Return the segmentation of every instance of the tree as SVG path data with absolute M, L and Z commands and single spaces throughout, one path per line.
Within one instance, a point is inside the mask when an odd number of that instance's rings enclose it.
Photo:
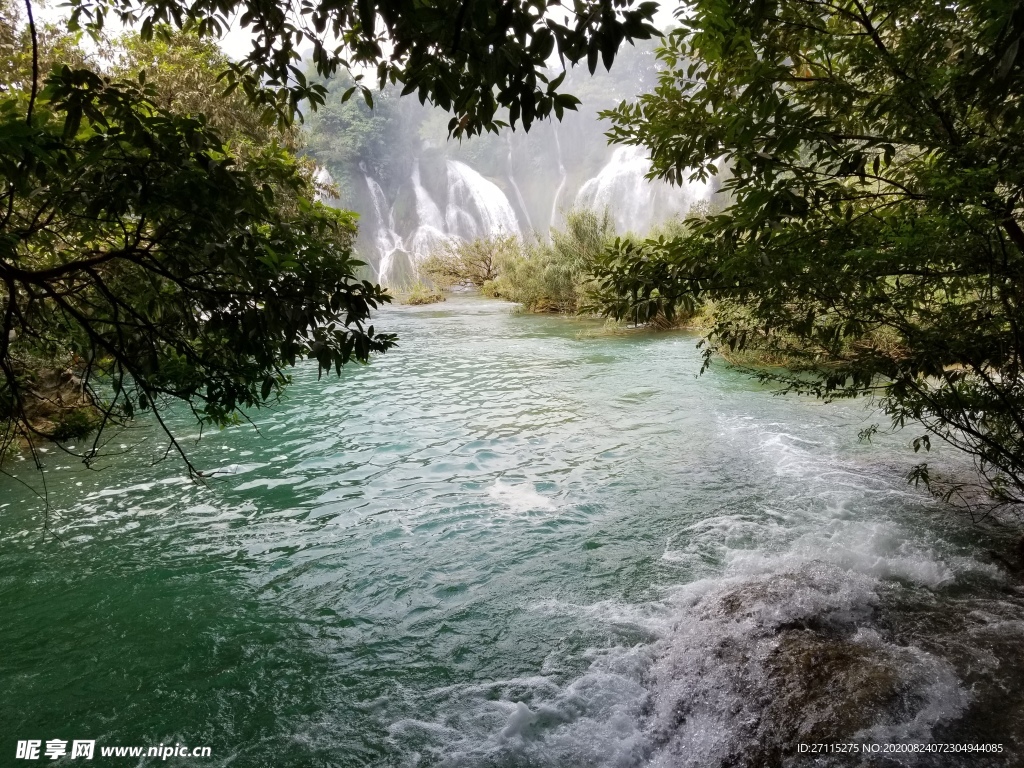
M 342 200 L 352 205 L 356 187 L 365 189 L 364 176 L 368 173 L 379 179 L 386 189 L 405 180 L 410 172 L 408 156 L 411 152 L 409 144 L 426 110 L 415 102 L 399 98 L 399 89 L 392 87 L 377 92 L 372 99 L 372 107 L 362 100 L 344 98 L 354 84 L 350 77 L 338 77 L 327 83 L 328 91 L 324 104 L 305 118 L 303 125 L 306 153 L 327 169 L 337 186 Z
M 454 112 L 450 133 L 465 136 L 575 109 L 576 98 L 558 90 L 565 76 L 548 77 L 548 60 L 610 65 L 622 41 L 650 38 L 654 2 L 630 8 L 630 0 L 581 0 L 568 9 L 548 0 L 514 0 L 500 4 L 450 0 L 427 4 L 406 0 L 290 5 L 238 0 L 188 4 L 165 0 L 82 0 L 71 7 L 70 32 L 86 29 L 101 41 L 104 20 L 113 15 L 140 33 L 114 47 L 114 64 L 88 63 L 74 40 L 36 27 L 31 0 L 25 0 L 28 27 L 18 39 L 10 4 L 4 1 L 0 45 L 9 76 L 0 101 L 0 162 L 4 175 L 0 229 L 0 276 L 4 338 L 0 342 L 0 407 L 9 427 L 38 431 L 27 411 L 33 372 L 41 361 L 67 360 L 77 375 L 84 399 L 102 413 L 99 426 L 147 408 L 159 414 L 167 399 L 186 400 L 202 421 L 224 424 L 279 392 L 288 366 L 308 354 L 325 370 L 388 348 L 395 340 L 366 325 L 371 308 L 388 298 L 378 286 L 356 280 L 351 252 L 354 219 L 316 203 L 311 168 L 295 158 L 293 119 L 304 105 L 314 109 L 325 101 L 325 79 L 348 67 L 376 67 L 377 80 Z M 254 38 L 251 54 L 236 65 L 217 57 L 205 40 L 224 30 L 235 11 Z M 298 46 L 311 41 L 315 79 L 299 68 Z M 357 73 L 345 99 L 361 87 L 368 106 L 373 98 Z
M 158 107 L 174 114 L 200 116 L 227 143 L 235 154 L 242 156 L 276 142 L 298 157 L 303 146 L 299 131 L 295 127 L 284 128 L 261 119 L 260 111 L 253 108 L 241 92 L 225 94 L 217 79 L 231 64 L 215 40 L 162 27 L 159 34 L 148 40 L 131 31 L 111 40 L 101 39 L 101 56 L 105 65 L 103 72 L 113 80 L 135 80 L 140 72 L 145 71 L 149 95 Z M 66 64 L 67 54 L 62 54 L 60 64 Z
M 275 396 L 287 382 L 286 368 L 308 355 L 324 372 L 390 347 L 395 339 L 367 325 L 371 309 L 388 299 L 382 288 L 354 278 L 355 215 L 316 203 L 311 169 L 285 148 L 289 136 L 263 126 L 243 99 L 223 101 L 217 109 L 200 101 L 178 112 L 182 78 L 205 80 L 208 102 L 216 99 L 217 68 L 225 63 L 193 39 L 181 39 L 150 62 L 165 90 L 153 86 L 143 70 L 135 81 L 111 79 L 88 69 L 58 68 L 37 93 L 33 74 L 24 74 L 26 85 L 0 97 L 0 176 L 5 181 L 0 200 L 0 407 L 7 424 L 6 444 L 18 427 L 31 436 L 61 437 L 38 428 L 32 418 L 33 378 L 41 366 L 63 360 L 72 368 L 83 396 L 96 410 L 99 432 L 83 453 L 87 460 L 95 456 L 104 425 L 149 409 L 161 424 L 168 401 L 185 400 L 201 422 L 222 425 Z M 138 64 L 143 49 L 127 46 L 126 60 Z M 228 142 L 214 128 L 214 120 L 227 132 Z M 171 53 L 176 66 L 160 69 Z M 215 117 L 190 113 L 199 107 Z M 37 41 L 32 58 L 41 58 Z
M 785 0 L 725 3 L 697 0 L 658 53 L 665 66 L 654 91 L 609 113 L 613 140 L 648 147 L 653 161 L 652 175 L 674 181 L 729 170 L 722 190 L 731 202 L 723 214 L 692 222 L 678 237 L 621 242 L 602 259 L 603 307 L 612 315 L 642 319 L 712 298 L 731 307 L 710 332 L 711 348 L 760 348 L 784 355 L 791 371 L 759 373 L 793 390 L 830 398 L 874 394 L 897 427 L 921 422 L 928 431 L 913 443 L 926 449 L 934 435 L 973 455 L 996 504 L 1024 502 L 1024 234 L 1021 227 L 1024 192 L 1024 5 L 995 1 L 950 5 L 914 0 Z M 927 465 L 920 465 L 912 477 L 928 481 Z
M 449 240 L 437 247 L 421 265 L 422 273 L 434 284 L 443 289 L 459 286 L 481 288 L 498 278 L 501 263 L 519 253 L 521 245 L 517 236 L 499 235 L 470 241 Z
M 401 83 L 402 91 L 454 113 L 448 129 L 457 136 L 497 130 L 504 125 L 529 127 L 535 119 L 574 109 L 579 99 L 558 91 L 565 74 L 549 79 L 547 64 L 555 56 L 563 66 L 585 60 L 592 74 L 600 59 L 608 69 L 623 41 L 649 39 L 658 32 L 650 23 L 658 4 L 647 0 L 633 9 L 631 0 L 574 0 L 570 8 L 558 0 L 517 0 L 477 2 L 470 0 L 344 0 L 318 3 L 307 0 L 298 5 L 254 0 L 224 0 L 190 3 L 168 0 L 73 0 L 71 28 L 100 28 L 111 14 L 149 39 L 168 23 L 206 37 L 224 32 L 234 14 L 254 37 L 250 54 L 226 73 L 229 86 L 242 88 L 250 100 L 286 121 L 305 103 L 314 108 L 324 102 L 328 89 L 322 81 L 308 78 L 298 62 L 300 44 L 312 45 L 311 59 L 318 74 L 328 78 L 343 70 L 375 69 L 378 86 Z M 356 74 L 350 96 L 359 86 L 368 104 L 373 102 L 370 89 L 361 85 L 362 74 Z

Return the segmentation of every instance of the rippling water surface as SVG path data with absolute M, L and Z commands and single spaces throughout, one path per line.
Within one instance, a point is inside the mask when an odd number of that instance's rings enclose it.
M 87 738 L 106 744 L 186 743 L 212 746 L 214 758 L 194 764 L 245 766 L 423 766 L 1014 765 L 1024 710 L 1019 691 L 1024 613 L 1019 585 L 991 561 L 989 540 L 901 479 L 912 462 L 905 434 L 861 444 L 856 434 L 873 420 L 859 404 L 837 406 L 775 396 L 721 365 L 699 378 L 700 354 L 689 334 L 595 336 L 596 325 L 572 320 L 511 315 L 508 305 L 462 296 L 441 305 L 387 309 L 377 325 L 400 333 L 401 347 L 365 366 L 316 382 L 315 370 L 301 368 L 286 402 L 254 415 L 255 424 L 184 441 L 198 467 L 217 474 L 205 488 L 188 483 L 173 457 L 154 465 L 158 436 L 144 427 L 118 437 L 108 448 L 123 451 L 100 472 L 85 471 L 51 450 L 45 478 L 56 507 L 49 522 L 64 543 L 43 536 L 44 512 L 16 482 L 0 484 L 0 720 L 9 757 L 16 739 Z M 812 758 L 795 753 L 795 743 L 842 737 L 877 743 L 1000 742 L 1001 755 Z

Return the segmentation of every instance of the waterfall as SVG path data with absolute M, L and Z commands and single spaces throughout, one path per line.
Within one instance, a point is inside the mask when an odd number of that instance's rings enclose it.
M 420 226 L 428 226 L 442 232 L 445 225 L 443 216 L 439 208 L 422 184 L 418 160 L 414 165 L 411 178 L 416 201 L 416 210 Z
M 558 204 L 562 193 L 567 181 L 567 173 L 563 161 L 557 126 L 553 126 L 553 130 L 560 181 L 555 193 L 552 205 L 549 227 L 554 229 L 558 222 Z
M 420 261 L 428 256 L 437 247 L 451 240 L 446 233 L 446 225 L 445 220 L 439 208 L 427 190 L 422 185 L 418 161 L 414 164 L 411 179 L 416 202 L 416 210 L 418 225 L 410 237 L 410 250 L 415 261 Z
M 464 163 L 447 161 L 447 206 L 444 214 L 422 183 L 418 162 L 413 165 L 410 181 L 415 202 L 416 221 L 413 229 L 409 229 L 410 224 L 401 225 L 402 236 L 395 221 L 393 207 L 389 205 L 385 194 L 379 183 L 369 173 L 364 173 L 375 215 L 374 245 L 378 258 L 378 281 L 393 288 L 411 285 L 418 279 L 418 264 L 440 246 L 455 240 L 504 235 L 520 235 L 520 229 L 514 209 L 501 189 Z
M 650 163 L 642 149 L 635 147 L 620 147 L 614 151 L 610 160 L 596 176 L 585 183 L 577 195 L 575 203 L 578 207 L 609 211 L 618 232 L 646 233 L 651 227 L 670 217 L 685 215 L 695 201 L 709 199 L 711 192 L 710 183 L 684 182 L 682 186 L 674 187 L 663 182 L 649 181 L 645 176 L 650 170 Z
M 507 134 L 507 140 L 508 152 L 507 156 L 508 174 L 507 178 L 511 187 L 514 191 L 516 196 L 516 200 L 521 210 L 528 229 L 532 231 L 533 227 L 525 201 L 516 181 L 513 174 L 513 153 L 511 135 Z
M 379 257 L 378 270 L 378 282 L 387 285 L 406 278 L 405 273 L 409 271 L 408 266 L 409 258 L 402 239 L 395 230 L 393 212 L 387 204 L 385 195 L 379 184 L 367 174 L 365 178 L 370 193 L 377 221 L 377 228 L 375 234 L 375 243 Z
M 447 161 L 448 187 L 448 201 L 446 215 L 447 233 L 466 239 L 503 235 L 520 235 L 520 229 L 513 209 L 503 192 L 496 186 L 467 165 L 457 161 Z
M 330 204 L 336 200 L 336 199 L 327 189 L 334 186 L 334 179 L 328 170 L 322 166 L 317 166 L 313 176 L 314 194 L 314 199 L 319 202 Z
M 378 183 L 368 174 L 365 178 L 370 194 L 378 224 L 376 236 L 379 242 L 390 242 L 394 244 L 401 244 L 401 239 L 395 231 L 393 213 L 387 202 L 384 192 Z
M 577 195 L 575 203 L 578 207 L 609 211 L 618 231 L 644 232 L 649 226 L 654 190 L 644 177 L 649 169 L 649 163 L 638 147 L 620 147 L 614 151 L 610 160 L 597 175 L 584 184 Z

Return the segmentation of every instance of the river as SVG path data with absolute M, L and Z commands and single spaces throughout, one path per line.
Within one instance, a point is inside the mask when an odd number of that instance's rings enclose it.
M 43 534 L 44 510 L 18 482 L 0 480 L 0 709 L 6 766 L 17 739 L 92 739 L 103 745 L 208 744 L 208 760 L 95 760 L 95 764 L 249 766 L 476 766 L 1015 765 L 1021 760 L 1024 590 L 987 552 L 1006 543 L 907 483 L 910 432 L 860 441 L 857 433 L 879 418 L 861 404 L 780 397 L 720 363 L 703 375 L 695 335 L 603 332 L 600 322 L 510 314 L 509 304 L 455 295 L 442 305 L 387 308 L 376 325 L 401 335 L 397 350 L 322 381 L 305 365 L 281 405 L 253 413 L 254 424 L 203 435 L 182 415 L 176 425 L 197 467 L 215 474 L 206 486 L 190 483 L 174 456 L 158 464 L 159 435 L 145 423 L 113 439 L 102 471 L 87 471 L 52 449 L 46 456 L 51 526 L 61 540 Z M 798 742 L 855 741 L 861 744 L 1000 743 L 1001 753 L 811 755 L 797 752 Z M 14 474 L 37 486 L 39 478 L 23 463 Z

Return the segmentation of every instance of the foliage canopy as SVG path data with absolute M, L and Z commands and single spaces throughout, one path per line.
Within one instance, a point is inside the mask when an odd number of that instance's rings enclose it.
M 761 372 L 792 390 L 830 397 L 876 394 L 896 425 L 916 423 L 974 456 L 996 502 L 1024 502 L 1024 208 L 1024 6 L 997 0 L 953 5 L 917 0 L 845 1 L 793 0 L 727 2 L 699 0 L 684 13 L 659 55 L 665 66 L 654 91 L 609 113 L 614 141 L 645 146 L 653 156 L 653 175 L 672 180 L 729 170 L 722 188 L 731 206 L 669 238 L 619 242 L 600 262 L 604 310 L 616 316 L 642 319 L 679 310 L 706 298 L 732 302 L 745 310 L 722 317 L 710 335 L 714 345 L 738 349 L 755 345 L 785 355 L 795 373 Z M 919 465 L 915 478 L 928 480 L 927 465 Z M 915 448 L 929 446 L 927 434 L 915 442 Z
M 622 42 L 650 38 L 658 33 L 650 24 L 658 4 L 647 0 L 633 8 L 633 0 L 575 0 L 569 5 L 557 0 L 509 0 L 500 3 L 465 0 L 332 0 L 321 2 L 306 0 L 296 5 L 258 0 L 204 0 L 188 3 L 177 0 L 73 0 L 72 26 L 97 27 L 110 15 L 139 30 L 145 40 L 160 32 L 162 23 L 196 32 L 203 37 L 224 33 L 234 15 L 253 37 L 252 50 L 227 75 L 230 85 L 242 88 L 251 100 L 287 121 L 304 102 L 314 107 L 323 103 L 328 91 L 324 83 L 307 77 L 298 62 L 300 45 L 312 45 L 311 59 L 319 76 L 330 77 L 342 70 L 374 69 L 378 85 L 402 83 L 402 91 L 454 113 L 448 128 L 453 135 L 470 135 L 520 123 L 528 130 L 534 119 L 574 109 L 579 99 L 558 90 L 565 74 L 549 79 L 546 65 L 555 55 L 563 65 L 586 61 L 592 73 L 600 60 L 609 68 Z M 373 100 L 369 88 L 363 88 L 364 99 Z
M 161 422 L 162 406 L 170 399 L 186 400 L 202 422 L 222 425 L 236 419 L 241 410 L 273 398 L 287 381 L 285 369 L 308 355 L 325 371 L 389 348 L 394 338 L 367 325 L 370 310 L 388 298 L 380 287 L 354 278 L 354 215 L 316 203 L 312 172 L 285 147 L 290 138 L 252 119 L 252 108 L 241 98 L 215 106 L 217 73 L 224 60 L 186 35 L 157 53 L 154 78 L 117 79 L 86 69 L 56 68 L 34 100 L 24 89 L 11 89 L 0 101 L 0 176 L 5 181 L 0 200 L 0 294 L 3 320 L 0 332 L 0 406 L 8 425 L 38 432 L 30 415 L 36 361 L 67 361 L 85 399 L 102 413 L 100 426 L 149 408 Z M 129 62 L 147 58 L 155 50 L 137 41 L 125 49 Z M 226 141 L 199 109 L 229 131 Z M 185 82 L 207 85 L 192 92 L 175 86 Z M 90 459 L 97 450 L 100 432 L 84 455 Z

